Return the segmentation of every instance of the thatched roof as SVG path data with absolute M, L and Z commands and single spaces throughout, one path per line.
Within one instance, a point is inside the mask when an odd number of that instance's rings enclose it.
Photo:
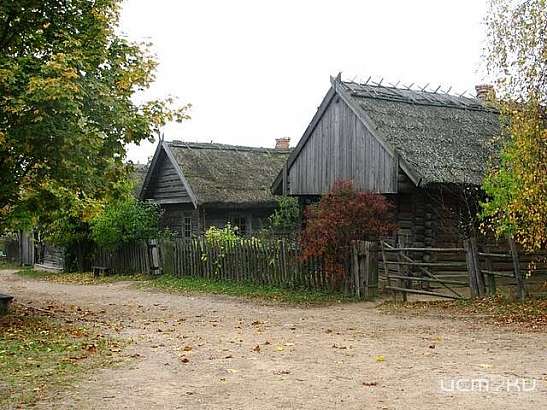
M 174 141 L 165 143 L 171 152 L 194 194 L 199 204 L 274 204 L 276 201 L 270 190 L 271 183 L 286 161 L 290 152 L 289 150 L 271 149 L 208 143 L 195 143 Z
M 378 136 L 382 138 L 396 150 L 404 161 L 411 166 L 423 185 L 434 183 L 459 183 L 480 184 L 490 159 L 496 155 L 497 147 L 491 142 L 500 132 L 498 113 L 477 99 L 440 93 L 402 89 L 390 87 L 338 81 L 334 83 L 361 111 L 364 121 L 368 121 Z

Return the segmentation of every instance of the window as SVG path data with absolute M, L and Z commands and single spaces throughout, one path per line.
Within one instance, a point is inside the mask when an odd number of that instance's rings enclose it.
M 192 218 L 187 216 L 183 218 L 183 237 L 186 238 L 191 238 L 192 232 Z
M 236 229 L 236 233 L 239 235 L 246 235 L 247 233 L 247 224 L 246 217 L 242 216 L 233 216 L 230 218 L 230 222 L 233 228 Z

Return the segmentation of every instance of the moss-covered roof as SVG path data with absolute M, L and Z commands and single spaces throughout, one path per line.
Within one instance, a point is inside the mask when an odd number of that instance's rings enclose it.
M 459 183 L 480 184 L 490 160 L 498 151 L 492 140 L 500 133 L 499 116 L 497 112 L 484 104 L 478 99 L 424 91 L 419 91 L 372 85 L 366 85 L 349 82 L 341 82 L 343 89 L 363 111 L 379 136 L 383 137 L 413 169 L 422 180 L 422 184 L 435 183 Z
M 290 151 L 286 150 L 261 148 L 208 143 L 196 143 L 173 141 L 167 144 L 194 194 L 199 204 L 220 204 L 224 203 L 237 204 L 275 204 L 275 199 L 270 190 L 271 183 L 286 161 Z

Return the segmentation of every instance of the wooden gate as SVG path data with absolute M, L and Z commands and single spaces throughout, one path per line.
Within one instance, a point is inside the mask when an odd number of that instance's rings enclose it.
M 464 254 L 464 248 L 426 248 L 393 246 L 384 241 L 380 241 L 383 268 L 382 272 L 385 283 L 384 289 L 391 291 L 395 301 L 399 292 L 402 296 L 402 300 L 406 302 L 408 293 L 455 299 L 465 299 L 464 293 L 461 289 L 469 286 L 466 262 L 462 261 Z
M 346 294 L 348 289 L 354 297 L 369 300 L 377 297 L 378 293 L 378 243 L 367 241 L 352 241 L 351 266 L 348 286 L 346 286 Z

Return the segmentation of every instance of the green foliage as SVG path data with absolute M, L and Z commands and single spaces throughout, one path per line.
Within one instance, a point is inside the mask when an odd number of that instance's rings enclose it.
M 230 223 L 226 223 L 225 227 L 221 228 L 214 226 L 209 227 L 204 236 L 206 241 L 210 244 L 216 246 L 222 247 L 226 245 L 233 244 L 239 241 L 240 237 L 237 235 L 236 230 L 232 227 Z
M 222 266 L 222 262 L 226 255 L 226 251 L 229 246 L 232 246 L 242 240 L 237 234 L 236 229 L 233 228 L 229 222 L 222 228 L 214 226 L 209 227 L 205 234 L 205 240 L 215 251 L 211 256 L 212 260 L 210 261 L 213 269 L 213 274 L 216 275 L 221 272 Z M 204 252 L 201 257 L 202 261 L 206 261 L 210 257 Z
M 299 229 L 300 221 L 300 207 L 296 198 L 285 196 L 278 198 L 278 207 L 271 216 L 267 219 L 266 230 L 271 236 L 294 236 Z
M 0 3 L 0 132 L 0 225 L 23 222 L 27 224 L 50 223 L 53 213 L 63 212 L 68 219 L 88 221 L 104 201 L 109 199 L 117 184 L 127 176 L 128 170 L 124 163 L 126 144 L 151 139 L 167 121 L 186 119 L 188 106 L 173 108 L 172 98 L 135 104 L 134 94 L 148 88 L 153 81 L 156 63 L 146 45 L 131 42 L 119 35 L 117 28 L 121 0 L 78 0 L 66 1 L 8 0 Z
M 536 0 L 513 2 L 498 0 L 491 0 L 487 21 L 488 43 L 486 53 L 488 71 L 495 81 L 499 99 L 497 103 L 502 115 L 506 140 L 501 153 L 501 161 L 492 168 L 484 180 L 483 187 L 489 198 L 482 203 L 483 229 L 492 230 L 499 236 L 511 235 L 529 252 L 547 247 L 547 132 L 545 126 L 545 105 L 547 101 L 547 24 L 547 0 Z
M 106 206 L 103 211 L 94 217 L 91 221 L 91 237 L 98 246 L 111 249 L 133 242 L 155 238 L 159 236 L 160 207 L 153 203 L 141 202 L 131 197 L 119 202 L 114 202 Z

